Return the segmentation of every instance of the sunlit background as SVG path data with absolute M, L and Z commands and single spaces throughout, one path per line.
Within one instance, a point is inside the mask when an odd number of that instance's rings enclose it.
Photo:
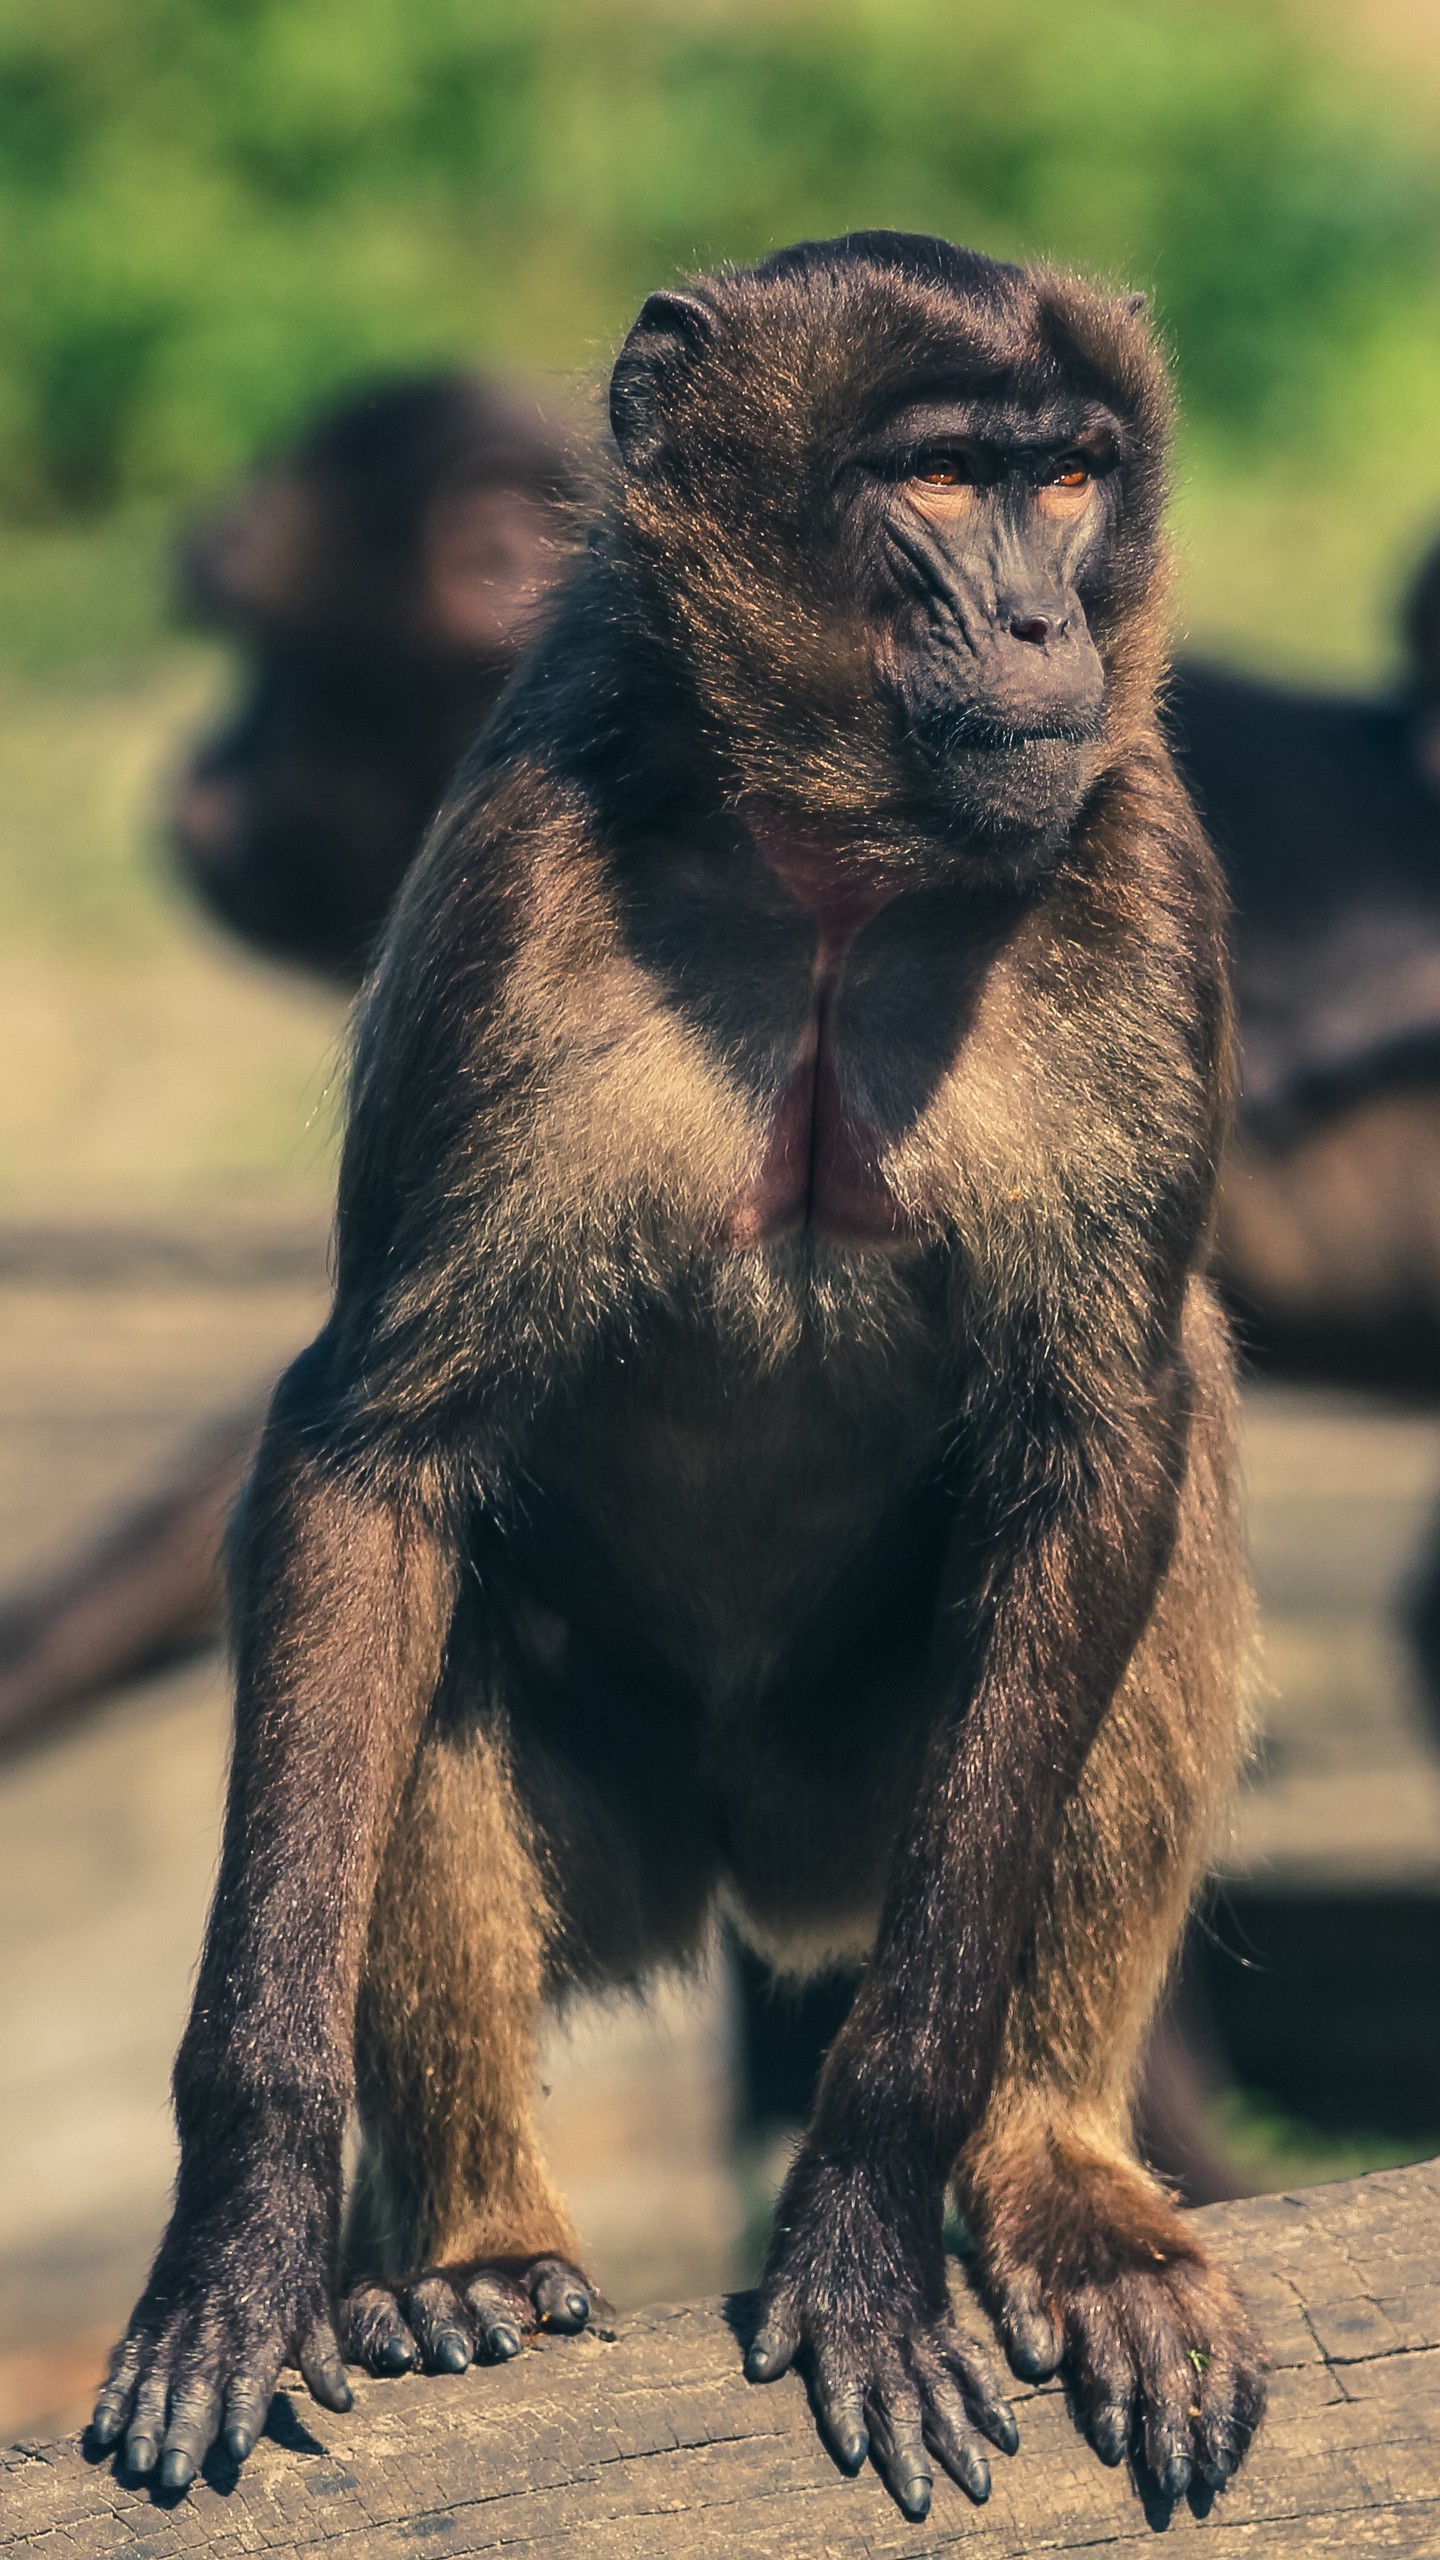
M 305 1255 L 323 1230 L 338 1104 L 339 1002 L 242 954 L 196 917 L 169 877 L 156 818 L 165 776 L 232 680 L 223 650 L 175 623 L 168 566 L 179 523 L 356 378 L 447 358 L 499 368 L 583 405 L 640 299 L 677 272 L 868 224 L 938 231 L 1001 255 L 1044 254 L 1147 290 L 1178 375 L 1177 636 L 1190 651 L 1306 682 L 1380 687 L 1398 664 L 1398 598 L 1440 515 L 1440 8 L 1430 0 L 1089 0 L 1058 8 L 1017 0 L 531 0 L 0 0 L 0 1413 L 0 1582 L 9 1583 L 95 1521 L 209 1407 L 260 1379 L 301 1337 L 320 1300 Z M 95 1726 L 37 1750 L 0 1775 L 8 2066 L 0 2108 L 0 2426 L 58 2424 L 73 2412 L 157 2228 L 167 2164 L 163 2084 L 206 1881 L 225 1706 L 211 1667 L 147 1684 Z M 1434 1425 L 1296 1405 L 1270 1416 L 1256 1477 L 1280 1703 L 1248 1855 L 1440 1893 L 1440 1787 L 1386 1607 L 1440 1480 Z M 628 2237 L 631 2291 L 720 2281 L 743 2264 L 752 2191 L 725 2182 L 724 2019 L 669 2025 L 666 2142 L 620 2064 L 596 2064 L 559 2137 L 595 2214 Z M 1227 2121 L 1261 2183 L 1413 2154 L 1440 2136 L 1360 2092 L 1337 2129 L 1235 2092 Z M 1391 1702 L 1356 1770 L 1347 1719 L 1356 1696 Z M 1316 1594 L 1361 1553 L 1353 1608 L 1328 1617 Z M 648 2159 L 650 2234 L 618 2163 Z

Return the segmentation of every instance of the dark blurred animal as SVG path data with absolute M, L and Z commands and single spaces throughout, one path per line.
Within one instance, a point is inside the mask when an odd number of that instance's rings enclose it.
M 1394 698 L 1374 701 L 1310 694 L 1190 666 L 1173 683 L 1169 714 L 1178 752 L 1227 871 L 1243 1051 L 1241 1126 L 1222 1189 L 1219 1266 L 1254 1361 L 1281 1374 L 1368 1385 L 1411 1397 L 1440 1393 L 1440 551 L 1422 570 L 1406 617 L 1410 665 Z
M 234 636 L 243 651 L 247 685 L 237 713 L 193 755 L 179 786 L 171 827 L 181 871 L 213 915 L 263 952 L 350 988 L 359 982 L 391 902 L 456 760 L 490 710 L 514 664 L 536 604 L 565 565 L 571 474 L 565 430 L 527 398 L 482 379 L 442 374 L 370 390 L 330 413 L 240 500 L 195 530 L 182 551 L 180 585 L 185 612 Z M 216 1420 L 164 1485 L 133 1506 L 106 1537 L 10 1601 L 0 1613 L 0 1738 L 26 1734 L 140 1669 L 219 1633 L 221 1531 L 252 1459 L 264 1405 Z
M 249 658 L 249 686 L 234 719 L 191 759 L 175 805 L 174 842 L 185 876 L 217 918 L 261 950 L 350 986 L 359 983 L 401 880 L 455 765 L 502 688 L 538 602 L 564 562 L 563 512 L 571 481 L 564 437 L 537 406 L 488 381 L 445 374 L 375 390 L 323 419 L 288 460 L 192 537 L 182 556 L 182 602 L 193 617 L 233 632 Z
M 534 2042 L 542 2001 L 693 1955 L 719 1897 L 753 1938 L 800 1967 L 847 1942 L 869 1957 L 779 2202 L 746 2371 L 758 2383 L 805 2359 L 823 2431 L 846 2468 L 870 2450 L 906 2514 L 926 2513 L 936 2461 L 977 2499 L 989 2491 L 981 2438 L 1014 2445 L 992 2354 L 948 2290 L 941 2223 L 953 2178 L 975 2239 L 977 2276 L 1021 2373 L 1067 2372 L 1096 2451 L 1137 2461 L 1163 2500 L 1230 2476 L 1260 2413 L 1259 2351 L 1229 2278 L 1132 2149 L 1137 2057 L 1241 1744 L 1247 1600 L 1234 1508 L 1231 1363 L 1203 1270 L 1232 1069 L 1221 881 L 1159 732 L 1165 382 L 1135 304 L 921 238 L 879 232 L 801 248 L 648 301 L 611 376 L 615 470 L 583 555 L 406 885 L 361 1015 L 340 1191 L 333 1317 L 278 1389 L 234 1542 L 237 1732 L 220 1880 L 175 2086 L 182 2150 L 173 2219 L 93 2420 L 136 2470 L 183 2489 L 217 2435 L 243 2460 L 287 2354 L 326 2405 L 348 2406 L 340 2349 L 378 2371 L 510 2356 L 534 2325 L 581 2326 L 594 2297 L 533 2129 Z M 339 2301 L 342 2133 L 354 2098 L 363 2136 Z

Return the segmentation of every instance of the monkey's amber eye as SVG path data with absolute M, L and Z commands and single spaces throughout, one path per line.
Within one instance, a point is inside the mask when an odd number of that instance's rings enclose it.
M 974 474 L 966 457 L 953 453 L 937 452 L 920 457 L 910 477 L 924 485 L 945 488 L 970 485 Z
M 1062 455 L 1047 474 L 1044 485 L 1074 490 L 1085 487 L 1093 477 L 1093 466 L 1085 455 L 1078 453 Z

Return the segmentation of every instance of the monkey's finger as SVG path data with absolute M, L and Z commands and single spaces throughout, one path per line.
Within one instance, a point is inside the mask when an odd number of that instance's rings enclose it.
M 1085 2432 L 1098 2458 L 1108 2467 L 1117 2467 L 1124 2459 L 1131 2440 L 1134 2420 L 1133 2395 L 1127 2391 L 1116 2392 L 1113 2388 L 1093 2392 L 1085 2396 Z
M 263 2368 L 253 2368 L 231 2380 L 226 2393 L 222 2440 L 225 2451 L 237 2466 L 247 2459 L 264 2428 L 279 2371 L 279 2354 L 267 2376 Z
M 210 2380 L 200 2379 L 179 2383 L 170 2396 L 169 2418 L 158 2465 L 158 2486 L 167 2491 L 183 2491 L 194 2479 L 218 2431 L 222 2407 L 220 2392 Z
M 991 2488 L 990 2466 L 978 2441 L 958 2387 L 946 2375 L 938 2375 L 922 2385 L 922 2429 L 925 2443 L 949 2475 L 977 2504 L 988 2500 Z
M 1265 2397 L 1264 2379 L 1257 2366 L 1242 2365 L 1218 2354 L 1205 2359 L 1197 2376 L 1199 2415 L 1195 2425 L 1195 2446 L 1198 2469 L 1209 2487 L 1220 2489 L 1240 2466 L 1263 2412 Z
M 587 2282 L 577 2269 L 561 2259 L 537 2260 L 527 2272 L 526 2284 L 536 2315 L 545 2327 L 563 2333 L 573 2333 L 583 2328 L 592 2315 L 595 2300 Z
M 471 2314 L 480 2351 L 489 2361 L 508 2361 L 520 2352 L 524 2336 L 535 2324 L 530 2298 L 521 2288 L 502 2276 L 487 2273 L 476 2276 L 465 2288 L 464 2300 Z
M 426 2369 L 433 2372 L 460 2372 L 471 2363 L 474 2340 L 470 2311 L 445 2277 L 434 2274 L 407 2288 L 402 2298 L 407 2321 L 420 2349 Z
M 353 2405 L 353 2395 L 346 2379 L 336 2333 L 327 2316 L 313 2322 L 301 2337 L 296 2354 L 299 2369 L 313 2399 L 321 2406 L 337 2414 L 345 2414 Z
M 420 2360 L 419 2349 L 390 2289 L 381 2285 L 363 2282 L 352 2289 L 342 2308 L 342 2335 L 347 2359 L 378 2375 L 393 2375 L 416 2368 Z
M 842 2468 L 855 2473 L 863 2463 L 870 2444 L 864 2414 L 864 2394 L 859 2380 L 851 2375 L 830 2375 L 818 2370 L 813 2387 L 816 2415 L 828 2444 Z
M 1064 2338 L 1060 2324 L 1043 2301 L 1038 2286 L 1028 2281 L 1023 2290 L 1017 2288 L 1005 2303 L 1001 2315 L 1002 2334 L 1013 2370 L 1023 2379 L 1034 2382 L 1047 2379 L 1057 2371 L 1064 2353 Z
M 790 2368 L 801 2343 L 800 2325 L 793 2314 L 775 2307 L 767 2312 L 746 2354 L 744 2369 L 746 2378 L 752 2382 L 763 2383 L 776 2379 Z
M 1012 2456 L 1019 2446 L 1019 2427 L 1005 2392 L 1004 2379 L 997 2359 L 987 2346 L 949 2322 L 940 2333 L 938 2343 L 941 2356 L 959 2382 L 969 2420 L 1001 2451 Z
M 168 2370 L 152 2368 L 139 2382 L 136 2388 L 130 2422 L 125 2441 L 125 2464 L 130 2471 L 143 2475 L 154 2469 L 165 2433 L 169 2392 Z
M 884 2381 L 872 2383 L 865 2406 L 870 2423 L 871 2454 L 880 2475 L 907 2518 L 919 2521 L 929 2512 L 934 2476 L 925 2446 L 920 2400 L 909 2381 L 888 2374 Z
M 90 2423 L 91 2439 L 100 2450 L 108 2450 L 124 2431 L 132 2406 L 142 2358 L 142 2343 L 137 2337 L 127 2337 L 115 2352 L 108 2377 L 97 2396 Z
M 1179 2331 L 1167 2327 L 1143 2341 L 1140 2358 L 1141 2403 L 1143 2411 L 1141 2439 L 1146 2466 L 1162 2496 L 1175 2504 L 1186 2494 L 1192 2478 L 1192 2409 L 1196 2406 L 1195 2393 L 1196 2374 L 1186 2354 Z
M 1072 2347 L 1081 2422 L 1098 2459 L 1112 2468 L 1124 2459 L 1132 2441 L 1140 2378 L 1134 2352 L 1105 2292 L 1088 2288 L 1078 2301 L 1072 2327 Z

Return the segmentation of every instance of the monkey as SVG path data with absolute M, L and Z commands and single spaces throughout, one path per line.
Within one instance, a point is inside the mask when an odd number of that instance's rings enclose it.
M 1242 1117 L 1222 1193 L 1217 1264 L 1250 1357 L 1268 1373 L 1433 1397 L 1440 1385 L 1440 685 L 1440 550 L 1423 561 L 1403 616 L 1407 674 L 1393 695 L 1373 700 L 1308 693 L 1190 665 L 1172 683 L 1166 712 L 1174 743 L 1226 871 L 1234 908 L 1234 945 L 1243 1046 Z
M 372 385 L 323 413 L 292 451 L 232 505 L 195 527 L 180 550 L 179 605 L 187 619 L 232 632 L 250 659 L 250 677 L 239 708 L 188 760 L 174 801 L 170 835 L 182 877 L 214 916 L 261 952 L 353 991 L 363 977 L 397 889 L 456 764 L 506 681 L 537 603 L 564 566 L 574 475 L 567 427 L 518 391 L 483 377 L 441 372 Z
M 778 2202 L 744 2369 L 758 2386 L 799 2364 L 838 2463 L 874 2462 L 906 2516 L 928 2512 L 937 2464 L 977 2500 L 1016 2432 L 982 2313 L 948 2288 L 946 2193 L 965 2213 L 978 2291 L 1019 2374 L 1066 2372 L 1094 2450 L 1139 2464 L 1164 2499 L 1232 2475 L 1262 2414 L 1263 2354 L 1233 2280 L 1136 2158 L 1128 2122 L 1138 2052 L 1243 1743 L 1249 1614 L 1233 1482 L 1232 1358 L 1204 1268 L 1232 1072 L 1222 884 L 1160 731 L 1165 371 L 1134 300 L 914 234 L 811 242 L 648 298 L 610 374 L 613 454 L 579 560 L 471 755 L 401 896 L 355 1031 L 330 1320 L 278 1387 L 233 1539 L 236 1737 L 217 1889 L 174 2083 L 181 2152 L 172 2219 L 91 2421 L 133 2474 L 182 2491 L 214 2443 L 245 2460 L 286 2357 L 324 2406 L 350 2405 L 344 2368 L 459 2370 L 586 2321 L 597 2297 L 533 2125 L 535 2028 L 545 2002 L 686 1959 L 721 1902 L 751 1941 L 797 1971 L 850 1948 L 866 1965 Z M 342 2224 L 342 2140 L 353 2099 L 362 2151 Z
M 509 677 L 536 601 L 564 570 L 574 481 L 567 428 L 519 393 L 482 378 L 446 372 L 366 386 L 326 412 L 242 497 L 193 528 L 181 546 L 178 589 L 187 619 L 231 634 L 249 662 L 241 704 L 188 758 L 169 812 L 172 852 L 181 878 L 220 924 L 269 958 L 352 993 L 452 768 Z M 100 1538 L 0 1604 L 0 1744 L 34 1735 L 130 1677 L 216 1641 L 224 1612 L 219 1554 L 225 1521 L 248 1474 L 268 1398 L 212 1419 L 161 1484 L 132 1499 Z

